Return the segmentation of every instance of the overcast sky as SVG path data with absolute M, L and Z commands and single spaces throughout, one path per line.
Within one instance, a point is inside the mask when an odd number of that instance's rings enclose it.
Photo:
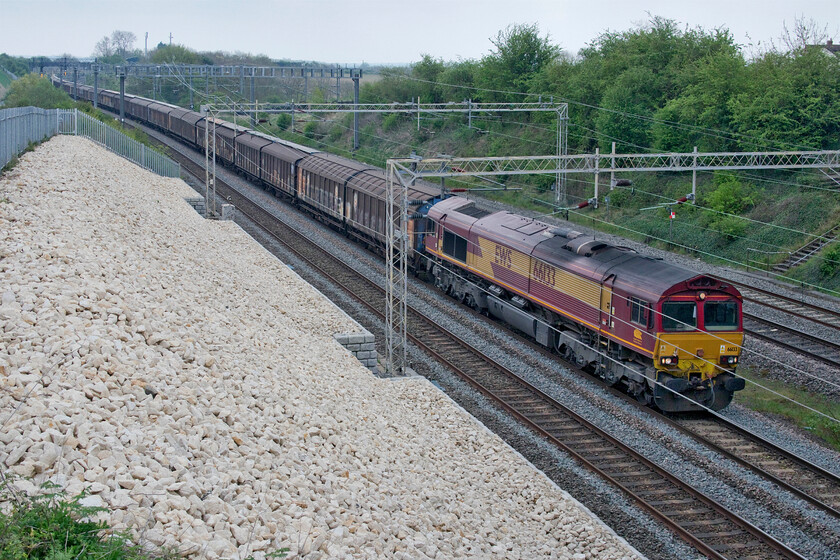
M 561 0 L 313 0 L 0 0 L 0 52 L 21 56 L 70 54 L 79 57 L 90 57 L 98 40 L 116 29 L 130 31 L 137 35 L 137 48 L 143 48 L 146 31 L 150 48 L 161 42 L 182 44 L 196 50 L 240 51 L 267 55 L 274 59 L 309 60 L 349 64 L 414 62 L 426 53 L 446 61 L 480 58 L 492 49 L 491 38 L 511 23 L 538 24 L 541 32 L 566 51 L 575 53 L 605 30 L 622 31 L 649 20 L 651 15 L 674 19 L 684 27 L 729 28 L 738 44 L 765 45 L 782 34 L 785 21 L 790 27 L 798 17 L 816 21 L 840 43 L 840 0 L 696 0 L 691 2 L 650 0 L 601 1 Z

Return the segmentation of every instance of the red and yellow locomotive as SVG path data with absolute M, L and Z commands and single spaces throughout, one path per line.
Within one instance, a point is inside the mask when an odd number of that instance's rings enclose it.
M 634 396 L 665 411 L 719 410 L 730 404 L 734 392 L 744 387 L 744 380 L 734 374 L 742 346 L 741 297 L 736 289 L 720 281 L 575 232 L 507 212 L 488 213 L 478 209 L 467 199 L 455 197 L 434 204 L 427 213 L 431 223 L 424 244 L 431 259 L 428 265 L 437 285 L 461 300 L 500 319 L 583 366 L 588 366 L 611 385 L 621 384 Z

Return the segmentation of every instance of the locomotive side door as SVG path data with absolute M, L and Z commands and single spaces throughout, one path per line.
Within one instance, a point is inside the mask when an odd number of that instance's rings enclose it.
M 601 286 L 600 309 L 600 328 L 610 333 L 615 326 L 613 321 L 614 309 L 612 305 L 613 286 L 616 275 L 609 275 L 603 282 Z

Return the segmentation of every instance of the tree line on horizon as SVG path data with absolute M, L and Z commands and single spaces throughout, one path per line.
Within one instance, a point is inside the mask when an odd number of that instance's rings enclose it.
M 381 68 L 381 79 L 363 86 L 360 98 L 365 102 L 406 102 L 418 99 L 425 103 L 471 100 L 478 102 L 564 101 L 569 103 L 569 151 L 576 152 L 609 151 L 614 141 L 619 152 L 687 152 L 697 146 L 701 152 L 825 149 L 840 149 L 840 57 L 814 44 L 823 42 L 827 35 L 812 22 L 797 21 L 792 32 L 785 27 L 784 49 L 774 47 L 749 58 L 727 29 L 680 28 L 676 21 L 655 17 L 646 24 L 623 31 L 605 31 L 576 55 L 565 54 L 549 37 L 541 35 L 537 25 L 513 24 L 497 34 L 486 57 L 449 62 L 427 55 L 410 67 Z M 197 52 L 181 45 L 160 44 L 149 53 L 148 63 L 273 65 L 268 56 L 218 52 Z M 117 31 L 97 42 L 96 53 L 104 60 L 124 62 L 127 56 L 143 53 L 133 48 L 136 39 L 131 32 Z M 22 61 L 0 54 L 0 64 L 21 69 Z M 529 119 L 550 124 L 551 117 L 534 113 Z
M 492 42 L 494 49 L 480 60 L 445 61 L 426 55 L 410 68 L 384 69 L 381 80 L 363 88 L 364 101 L 391 102 L 418 99 L 425 104 L 470 99 L 479 102 L 565 101 L 569 103 L 569 152 L 609 151 L 614 140 L 619 152 L 688 152 L 696 145 L 701 152 L 840 149 L 840 57 L 806 41 L 826 38 L 798 23 L 795 35 L 787 33 L 788 50 L 773 48 L 749 59 L 728 30 L 681 29 L 673 19 L 653 18 L 648 24 L 625 31 L 603 33 L 575 57 L 564 53 L 533 25 L 513 25 L 500 32 Z

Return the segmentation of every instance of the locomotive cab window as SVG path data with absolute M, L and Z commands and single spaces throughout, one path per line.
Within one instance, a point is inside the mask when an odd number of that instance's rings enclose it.
M 709 301 L 704 302 L 704 325 L 706 330 L 711 331 L 724 331 L 737 330 L 738 326 L 738 306 L 736 302 L 732 301 L 717 302 Z
M 648 302 L 632 297 L 628 300 L 631 306 L 631 321 L 644 326 L 648 326 L 649 316 L 649 306 Z
M 697 305 L 693 302 L 665 302 L 662 306 L 662 328 L 666 331 L 687 331 L 694 330 L 697 325 Z
M 443 237 L 443 253 L 450 256 L 465 263 L 467 256 L 467 243 L 466 239 L 451 232 L 445 230 Z

